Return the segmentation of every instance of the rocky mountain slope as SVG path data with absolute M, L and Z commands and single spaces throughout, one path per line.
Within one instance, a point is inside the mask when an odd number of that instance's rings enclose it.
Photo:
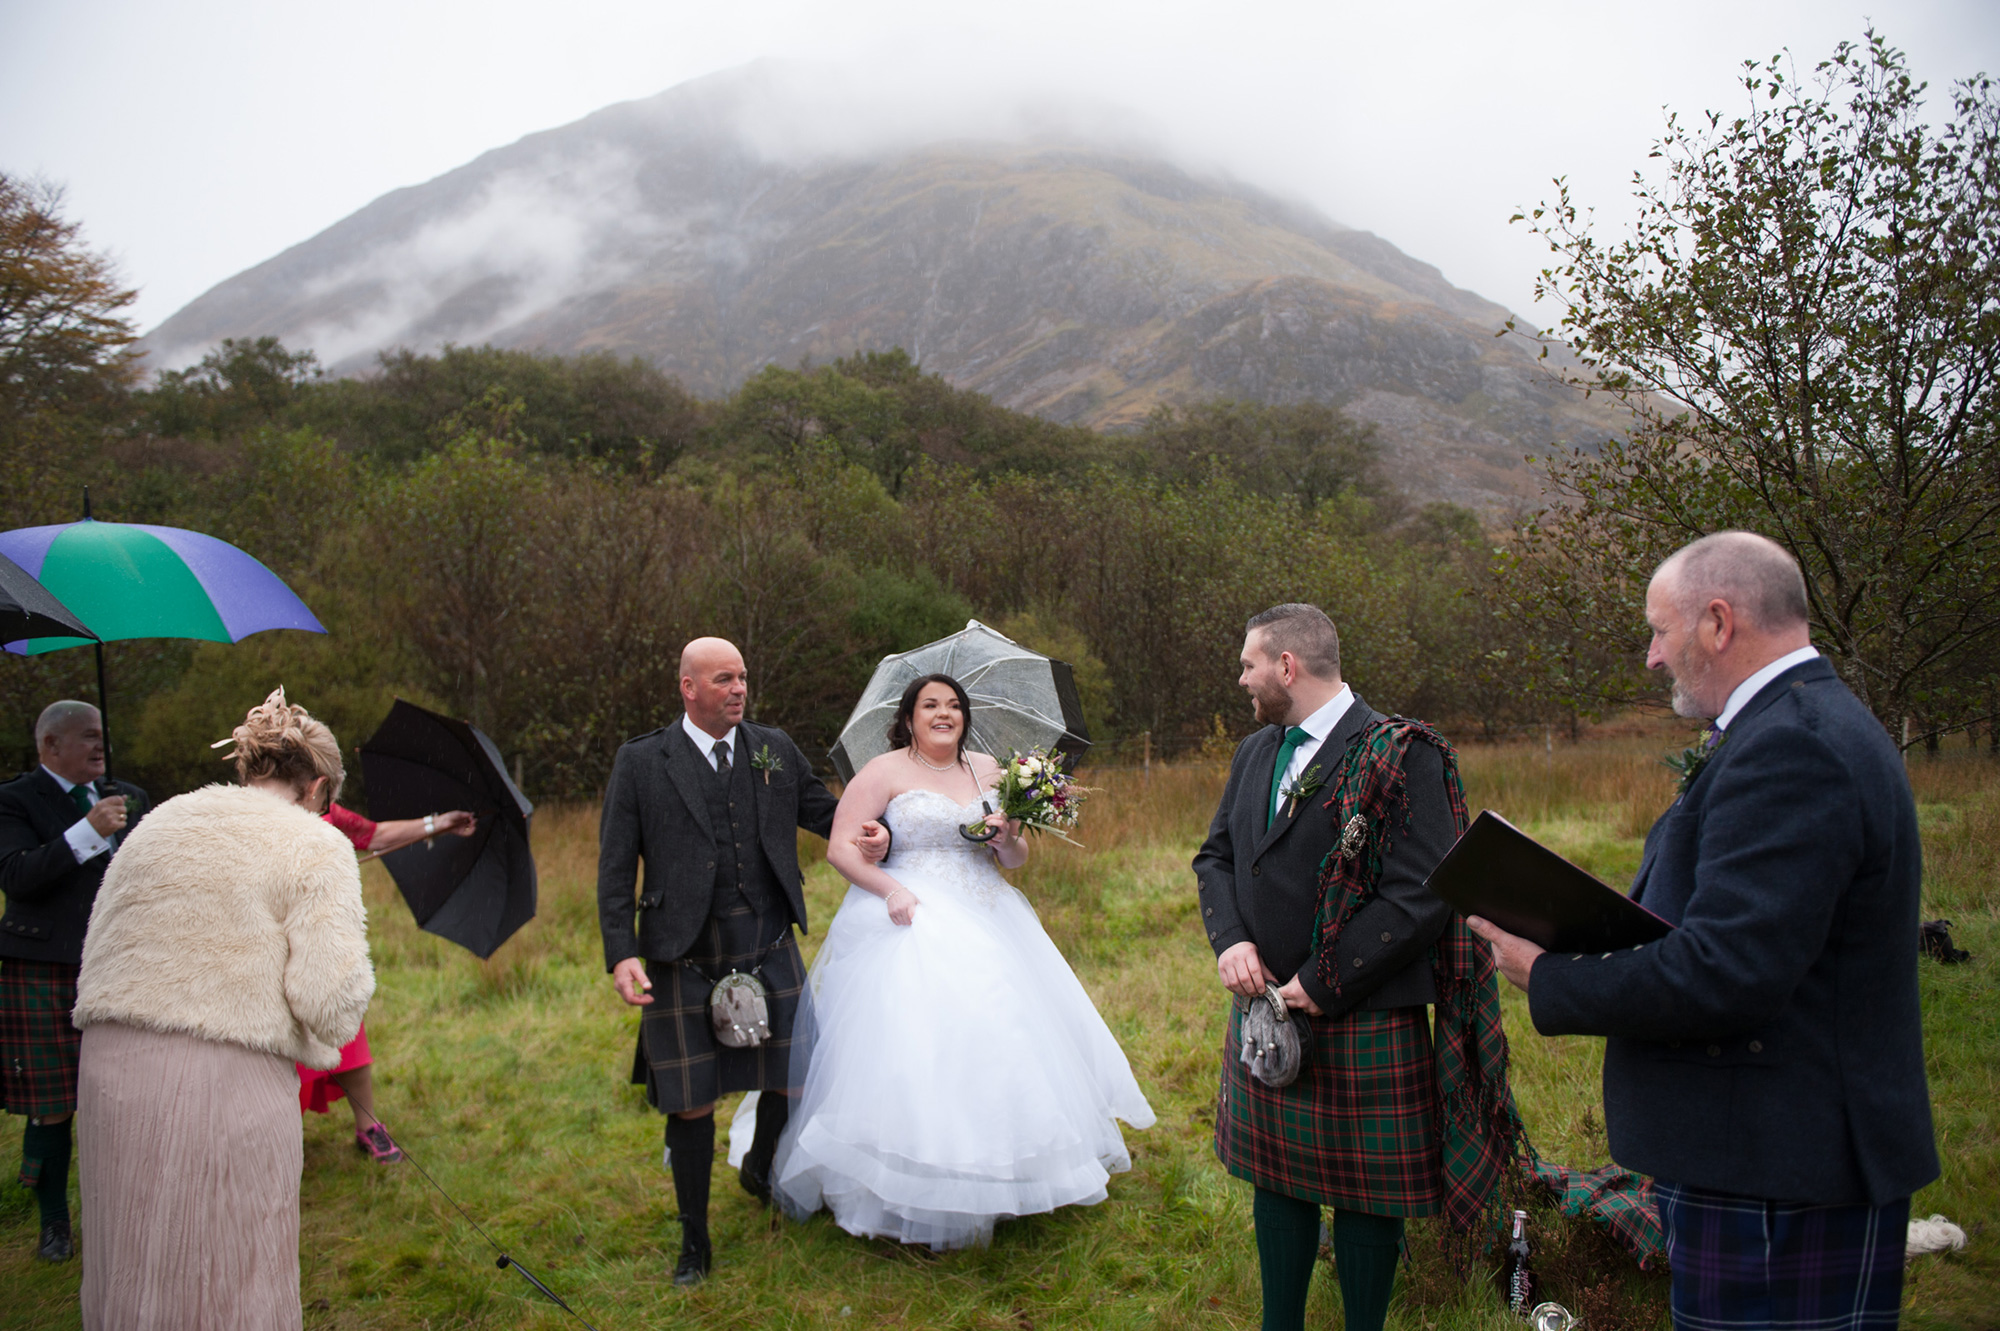
M 143 344 L 157 366 L 187 363 L 224 336 L 276 335 L 341 372 L 365 372 L 382 348 L 484 342 L 568 353 L 596 349 L 647 357 L 705 396 L 725 393 L 761 367 L 900 345 L 956 384 L 1060 421 L 1115 428 L 1135 422 L 1156 404 L 1230 395 L 1267 401 L 1328 400 L 1378 425 L 1392 460 L 1413 492 L 1498 508 L 1533 491 L 1523 453 L 1605 438 L 1619 423 L 1606 408 L 1552 382 L 1522 339 L 1494 337 L 1508 314 L 1379 238 L 1235 183 L 1201 178 L 1147 155 L 1068 143 L 941 142 L 862 155 L 776 151 L 752 131 L 766 84 L 754 68 L 690 83 L 518 141 L 425 184 L 390 193 L 307 241 L 213 288 L 150 333 Z

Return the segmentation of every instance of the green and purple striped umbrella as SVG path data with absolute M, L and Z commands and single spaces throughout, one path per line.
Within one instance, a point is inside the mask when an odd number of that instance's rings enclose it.
M 226 542 L 201 533 L 172 527 L 85 520 L 0 532 L 0 552 L 17 563 L 105 641 L 147 638 L 184 638 L 233 643 L 260 631 L 289 628 L 322 633 L 326 630 L 295 593 L 258 560 Z M 91 640 L 78 637 L 40 637 L 5 643 L 7 651 L 29 655 L 88 644 Z

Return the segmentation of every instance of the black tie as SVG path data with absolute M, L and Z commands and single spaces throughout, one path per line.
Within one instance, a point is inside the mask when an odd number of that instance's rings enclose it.
M 713 747 L 717 773 L 726 777 L 731 772 L 730 747 L 726 741 L 718 740 Z

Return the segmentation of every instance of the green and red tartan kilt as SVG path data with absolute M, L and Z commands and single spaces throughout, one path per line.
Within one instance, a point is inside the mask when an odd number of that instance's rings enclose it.
M 1427 1007 L 1352 1011 L 1332 1020 L 1307 1016 L 1314 1040 L 1299 1077 L 1290 1086 L 1276 1090 L 1254 1079 L 1238 1059 L 1242 1005 L 1234 1001 L 1223 1051 L 1223 1069 L 1215 1132 L 1216 1155 L 1230 1173 L 1273 1192 L 1334 1207 L 1378 1215 L 1411 1217 L 1437 1214 L 1442 1202 L 1435 1063 Z
M 80 966 L 66 963 L 0 958 L 0 1108 L 10 1113 L 34 1116 L 74 1113 L 77 1102 L 80 1032 L 71 1024 Z

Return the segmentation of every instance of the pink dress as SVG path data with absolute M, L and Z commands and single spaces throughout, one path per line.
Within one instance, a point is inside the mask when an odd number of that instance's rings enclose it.
M 334 1078 L 335 1074 L 348 1072 L 371 1064 L 372 1060 L 364 1024 L 353 1040 L 342 1048 L 340 1062 L 335 1069 L 324 1071 L 296 1065 L 299 1077 L 299 1096 L 302 1112 L 328 1113 L 332 1103 L 345 1097 L 345 1092 Z M 334 803 L 322 818 L 349 838 L 358 851 L 366 851 L 373 840 L 377 824 L 361 815 Z

